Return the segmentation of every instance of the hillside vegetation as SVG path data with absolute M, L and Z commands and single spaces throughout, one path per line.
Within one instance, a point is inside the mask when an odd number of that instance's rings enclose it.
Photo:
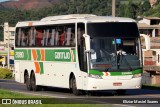
M 81 14 L 81 13 L 85 14 L 93 14 L 98 15 L 111 16 L 112 6 L 112 0 L 62 0 L 61 3 L 53 4 L 52 6 L 38 9 L 23 10 L 17 9 L 18 8 L 12 9 L 6 8 L 0 9 L 0 25 L 1 25 L 5 22 L 9 22 L 10 27 L 11 26 L 15 26 L 18 21 L 37 20 L 39 20 L 44 17 L 49 16 L 57 15 L 74 14 L 78 13 Z M 155 6 L 151 8 L 149 3 L 150 2 L 145 0 L 144 3 L 140 2 L 133 2 L 133 0 L 130 0 L 126 3 L 121 4 L 120 0 L 117 0 L 116 7 L 116 16 L 124 17 L 128 17 L 132 18 L 137 19 L 137 16 L 143 17 L 146 16 L 153 16 L 160 17 L 160 7 L 159 0 Z M 0 40 L 3 40 L 2 33 L 2 27 L 0 27 Z

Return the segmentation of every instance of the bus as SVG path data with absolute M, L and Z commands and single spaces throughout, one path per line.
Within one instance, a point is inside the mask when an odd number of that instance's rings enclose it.
M 38 21 L 30 21 L 18 22 L 16 26 L 15 43 L 14 53 L 15 63 L 15 81 L 26 84 L 27 89 L 35 91 L 47 86 L 52 87 L 66 88 L 71 90 L 74 95 L 78 95 L 88 91 L 93 91 L 113 90 L 119 94 L 124 94 L 127 89 L 141 89 L 142 69 L 142 54 L 141 47 L 140 36 L 137 25 L 135 20 L 128 18 L 117 17 L 103 16 L 99 16 L 91 14 L 71 14 L 67 15 L 52 16 L 46 17 Z

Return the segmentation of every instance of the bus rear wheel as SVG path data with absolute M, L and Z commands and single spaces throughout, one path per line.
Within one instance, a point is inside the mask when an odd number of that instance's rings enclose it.
M 39 91 L 40 90 L 40 86 L 36 85 L 36 81 L 35 74 L 33 72 L 31 75 L 31 87 L 33 91 Z
M 27 90 L 31 91 L 32 90 L 31 85 L 30 78 L 29 80 L 29 75 L 27 73 L 25 76 L 25 82 L 27 89 Z

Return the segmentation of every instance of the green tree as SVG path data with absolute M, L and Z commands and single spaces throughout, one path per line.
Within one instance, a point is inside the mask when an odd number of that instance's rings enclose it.
M 150 1 L 146 1 L 142 4 L 141 8 L 142 7 L 141 11 L 143 12 L 141 13 L 148 11 L 151 7 L 150 3 L 148 2 Z

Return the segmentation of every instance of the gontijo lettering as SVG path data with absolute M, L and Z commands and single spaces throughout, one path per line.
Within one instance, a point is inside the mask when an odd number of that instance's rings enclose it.
M 55 59 L 70 59 L 70 52 L 55 52 Z

